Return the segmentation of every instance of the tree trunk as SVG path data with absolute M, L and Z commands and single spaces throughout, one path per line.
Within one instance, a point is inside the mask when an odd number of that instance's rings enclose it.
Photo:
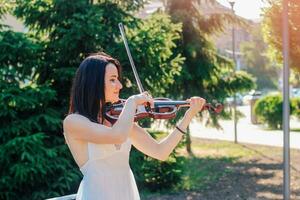
M 189 155 L 190 155 L 194 154 L 192 152 L 191 146 L 191 143 L 190 130 L 188 125 L 187 129 L 186 140 L 186 149 Z

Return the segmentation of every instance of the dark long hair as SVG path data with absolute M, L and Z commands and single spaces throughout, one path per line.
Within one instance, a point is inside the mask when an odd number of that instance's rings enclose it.
M 119 78 L 121 77 L 121 66 L 118 60 L 114 59 L 109 55 L 102 52 L 101 53 L 93 54 L 83 60 L 76 72 L 72 85 L 70 99 L 69 110 L 68 114 L 77 113 L 86 117 L 90 120 L 94 122 L 98 123 L 98 117 L 101 117 L 103 123 L 104 118 L 105 104 L 105 91 L 104 89 L 106 68 L 107 64 L 112 63 L 117 67 Z

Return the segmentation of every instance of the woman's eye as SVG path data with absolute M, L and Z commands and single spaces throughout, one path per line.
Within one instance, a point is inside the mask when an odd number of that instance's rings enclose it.
M 112 79 L 109 81 L 114 82 L 115 82 L 115 79 Z

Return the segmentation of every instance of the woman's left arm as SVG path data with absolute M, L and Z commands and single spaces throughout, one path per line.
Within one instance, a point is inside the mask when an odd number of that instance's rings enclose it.
M 138 150 L 149 156 L 159 160 L 164 161 L 168 158 L 170 154 L 180 141 L 181 140 L 183 135 L 180 131 L 176 129 L 166 137 L 159 142 L 154 139 L 148 132 L 136 124 L 134 124 L 132 134 L 131 132 L 131 137 L 132 143 Z M 190 111 L 186 111 L 184 118 L 181 121 L 177 126 L 182 130 L 186 132 L 187 127 L 191 121 L 194 115 Z

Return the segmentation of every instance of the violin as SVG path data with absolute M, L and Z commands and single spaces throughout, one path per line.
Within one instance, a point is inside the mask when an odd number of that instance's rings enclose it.
M 163 119 L 170 119 L 175 117 L 178 110 L 182 107 L 189 107 L 190 103 L 187 101 L 180 101 L 176 100 L 176 101 L 166 98 L 154 98 L 154 106 L 155 107 L 151 108 L 149 103 L 147 106 L 139 105 L 136 112 L 134 119 L 136 121 L 144 118 Z M 117 103 L 111 104 L 107 104 L 105 107 L 105 117 L 109 122 L 114 123 L 116 122 L 125 104 L 126 100 L 120 99 Z M 144 93 L 144 90 L 140 80 L 133 61 L 129 48 L 125 34 L 123 23 L 119 23 L 119 27 L 121 34 L 131 66 L 133 70 L 134 74 L 140 93 Z M 203 107 L 201 111 L 206 110 L 218 114 L 223 110 L 223 105 L 219 103 L 214 104 L 206 103 Z
M 154 106 L 153 108 L 146 106 L 141 105 L 137 107 L 137 110 L 134 119 L 135 122 L 139 120 L 144 118 L 163 119 L 171 119 L 175 117 L 178 110 L 183 107 L 189 107 L 190 103 L 186 101 L 176 101 L 166 98 L 154 98 Z M 117 103 L 111 104 L 106 105 L 106 119 L 112 123 L 116 122 L 125 104 L 126 100 L 122 99 Z M 216 114 L 220 113 L 223 109 L 223 105 L 217 103 L 213 106 L 212 104 L 208 103 L 206 103 L 203 107 L 201 111 L 207 110 L 211 112 Z

